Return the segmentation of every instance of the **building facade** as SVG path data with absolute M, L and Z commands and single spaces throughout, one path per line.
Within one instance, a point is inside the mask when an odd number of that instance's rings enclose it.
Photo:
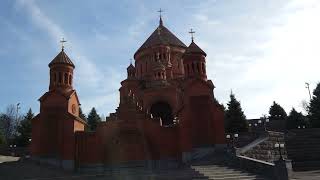
M 34 158 L 43 159 L 48 157 L 58 159 L 57 163 L 63 166 L 81 167 L 97 165 L 97 166 L 136 165 L 157 167 L 174 165 L 180 162 L 189 162 L 206 154 L 225 144 L 223 111 L 219 104 L 214 100 L 214 85 L 212 81 L 207 79 L 206 68 L 206 54 L 193 40 L 188 47 L 165 27 L 161 18 L 159 25 L 150 36 L 136 52 L 134 56 L 135 63 L 128 66 L 127 71 L 127 78 L 121 82 L 120 93 L 120 102 L 116 111 L 99 124 L 95 132 L 87 132 L 83 130 L 86 124 L 79 116 L 79 99 L 72 86 L 72 82 L 74 65 L 62 49 L 58 56 L 49 64 L 50 70 L 50 82 L 49 91 L 40 98 L 40 113 L 32 120 L 32 154 Z

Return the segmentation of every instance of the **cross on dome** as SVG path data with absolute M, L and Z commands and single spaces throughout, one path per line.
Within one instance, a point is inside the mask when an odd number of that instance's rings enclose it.
M 163 25 L 162 16 L 162 12 L 165 12 L 160 8 L 161 9 L 156 12 L 159 12 L 160 19 L 160 23 L 159 21 L 160 25 Z
M 192 35 L 196 32 L 192 30 L 194 29 L 191 28 L 189 32 L 191 35 L 192 43 L 194 40 L 194 35 Z
M 64 49 L 64 43 L 68 42 L 66 41 L 63 37 L 60 41 L 62 49 L 63 52 Z

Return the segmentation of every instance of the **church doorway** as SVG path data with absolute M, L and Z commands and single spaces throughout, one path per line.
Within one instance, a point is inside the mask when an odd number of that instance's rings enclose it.
M 162 120 L 162 125 L 169 125 L 173 124 L 173 117 L 172 110 L 169 104 L 165 102 L 156 102 L 151 106 L 150 113 L 154 116 L 152 117 L 161 118 Z

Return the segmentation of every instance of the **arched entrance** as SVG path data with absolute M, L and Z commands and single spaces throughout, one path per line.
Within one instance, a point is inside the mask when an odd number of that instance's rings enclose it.
M 169 125 L 173 124 L 173 117 L 172 110 L 169 104 L 165 102 L 157 102 L 153 104 L 150 109 L 150 113 L 154 116 L 152 117 L 160 117 L 162 120 L 162 124 L 165 125 Z

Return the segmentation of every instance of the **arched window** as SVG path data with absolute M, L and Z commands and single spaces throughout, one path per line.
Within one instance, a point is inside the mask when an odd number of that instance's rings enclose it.
M 159 71 L 158 74 L 159 79 L 161 76 Z
M 147 71 L 147 61 L 146 59 L 145 68 L 146 73 Z
M 204 74 L 206 74 L 206 68 L 204 63 L 203 64 L 203 68 L 202 66 L 203 70 L 202 68 Z
M 142 64 L 140 64 L 140 75 L 141 77 L 143 73 Z
M 194 63 L 191 64 L 192 68 L 192 72 L 194 73 L 195 71 Z
M 201 72 L 200 69 L 199 63 L 197 63 L 197 72 L 200 73 Z
M 66 72 L 64 75 L 64 84 L 68 84 L 68 74 Z
M 187 64 L 187 73 L 189 76 L 190 71 L 189 64 Z
M 70 73 L 69 78 L 69 84 L 72 85 L 72 75 Z
M 56 83 L 57 78 L 57 74 L 56 73 L 52 74 L 54 75 L 53 78 L 53 82 Z
M 62 82 L 62 74 L 63 73 L 59 72 L 58 78 L 59 80 L 60 85 Z

